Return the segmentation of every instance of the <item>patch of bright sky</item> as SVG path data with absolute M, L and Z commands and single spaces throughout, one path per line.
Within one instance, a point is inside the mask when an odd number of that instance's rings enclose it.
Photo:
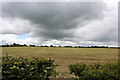
M 28 38 L 29 34 L 28 33 L 26 34 L 19 35 L 18 34 L 17 39 L 24 39 Z

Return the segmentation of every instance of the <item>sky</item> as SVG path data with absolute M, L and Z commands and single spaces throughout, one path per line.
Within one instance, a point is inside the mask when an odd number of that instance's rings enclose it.
M 96 1 L 88 2 L 71 2 L 73 1 L 65 2 L 6 2 L 2 2 L 2 15 L 0 18 L 1 29 L 0 33 L 1 41 L 0 39 L 1 44 L 10 44 L 14 43 L 25 44 L 30 45 L 28 44 L 43 45 L 54 45 L 59 46 L 59 45 L 63 46 L 67 45 L 74 46 L 118 46 L 118 2 L 110 2 L 106 0 L 102 0 L 101 2 L 94 2 Z

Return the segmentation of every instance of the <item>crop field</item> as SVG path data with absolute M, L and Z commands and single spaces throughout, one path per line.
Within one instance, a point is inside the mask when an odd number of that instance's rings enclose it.
M 50 58 L 54 60 L 56 65 L 57 63 L 59 66 L 57 68 L 57 72 L 60 72 L 59 76 L 65 76 L 70 77 L 68 67 L 68 65 L 75 63 L 84 63 L 88 64 L 98 62 L 104 62 L 102 63 L 113 61 L 117 61 L 118 59 L 118 49 L 112 48 L 71 48 L 49 47 L 3 47 L 2 50 L 2 55 L 10 55 L 14 57 L 20 56 L 29 58 L 30 57 L 46 58 Z

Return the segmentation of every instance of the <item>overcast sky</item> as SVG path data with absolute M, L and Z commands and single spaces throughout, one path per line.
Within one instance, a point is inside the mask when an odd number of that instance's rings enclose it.
M 26 44 L 47 45 L 73 45 L 71 46 L 78 45 L 82 45 L 86 46 L 90 45 L 117 46 L 118 38 L 118 3 L 116 2 L 108 2 L 102 1 L 104 2 L 2 2 L 2 17 L 0 17 L 0 24 L 2 24 L 2 31 L 0 31 L 0 37 L 2 37 L 1 42 L 4 44 L 9 44 L 13 43 Z

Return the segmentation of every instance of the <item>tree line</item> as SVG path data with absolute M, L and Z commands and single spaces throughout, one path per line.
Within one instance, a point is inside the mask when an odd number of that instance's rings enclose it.
M 0 47 L 59 47 L 72 48 L 118 48 L 120 47 L 115 47 L 101 46 L 61 46 L 59 45 L 60 46 L 49 45 L 51 46 L 43 45 L 45 46 L 40 46 L 32 44 L 29 45 L 25 44 L 22 45 L 17 43 L 12 43 L 14 44 L 8 44 L 0 45 Z

